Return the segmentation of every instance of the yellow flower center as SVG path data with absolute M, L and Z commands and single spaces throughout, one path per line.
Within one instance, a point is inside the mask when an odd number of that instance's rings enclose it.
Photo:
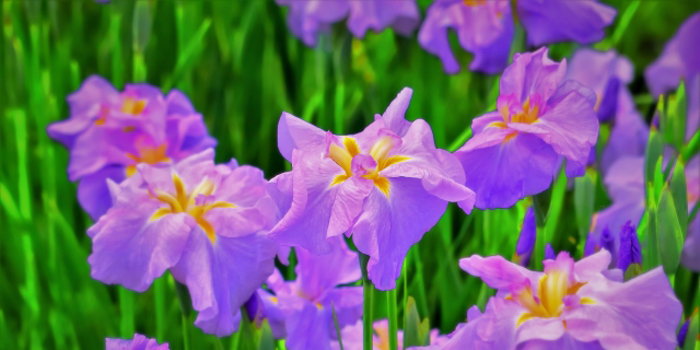
M 125 97 L 122 103 L 121 111 L 128 114 L 135 115 L 140 115 L 145 108 L 146 104 L 146 100 L 138 100 L 131 97 Z
M 486 1 L 488 0 L 463 0 L 463 2 L 466 6 L 473 7 L 482 5 L 486 4 Z
M 390 166 L 410 159 L 409 157 L 398 155 L 388 156 L 394 146 L 391 136 L 383 136 L 371 146 L 369 153 L 376 163 L 376 167 L 370 170 L 362 176 L 373 181 L 375 186 L 388 197 L 390 190 L 390 183 L 387 178 L 380 175 L 379 172 Z M 342 183 L 353 175 L 352 168 L 352 161 L 356 155 L 360 154 L 360 150 L 355 140 L 350 137 L 344 137 L 342 141 L 343 145 L 342 147 L 334 143 L 330 145 L 328 157 L 330 158 L 344 170 L 346 174 L 341 174 L 336 176 L 331 184 L 333 186 Z
M 527 309 L 518 319 L 516 325 L 518 326 L 530 319 L 538 317 L 542 318 L 557 317 L 561 315 L 564 310 L 564 306 L 563 298 L 569 295 L 575 295 L 586 283 L 577 282 L 572 284 L 569 281 L 568 273 L 562 271 L 554 270 L 545 273 L 540 279 L 538 283 L 537 298 L 534 296 L 530 287 L 526 287 L 511 296 L 507 296 L 506 299 L 514 301 Z M 590 298 L 584 297 L 579 300 L 579 304 L 592 304 L 596 303 Z
M 199 195 L 210 196 L 214 190 L 214 183 L 205 178 L 188 194 L 182 180 L 177 174 L 173 174 L 173 182 L 176 192 L 174 195 L 163 191 L 157 190 L 154 196 L 159 200 L 169 206 L 158 209 L 150 218 L 151 221 L 158 219 L 166 215 L 176 213 L 186 213 L 193 217 L 197 223 L 207 235 L 211 242 L 215 243 L 216 236 L 213 226 L 206 220 L 204 216 L 209 210 L 217 208 L 235 208 L 234 204 L 223 201 L 218 201 L 208 204 L 196 204 L 196 199 Z
M 135 162 L 136 164 L 128 165 L 126 171 L 128 177 L 132 176 L 136 171 L 136 166 L 138 163 L 155 164 L 166 162 L 170 161 L 170 159 L 166 154 L 168 144 L 164 143 L 156 147 L 145 146 L 143 147 L 137 147 L 138 154 L 127 153 L 126 156 Z

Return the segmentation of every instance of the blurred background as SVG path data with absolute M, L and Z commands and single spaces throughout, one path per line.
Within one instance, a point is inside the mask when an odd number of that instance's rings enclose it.
M 153 287 L 141 294 L 91 280 L 87 259 L 92 247 L 85 231 L 92 223 L 76 202 L 76 184 L 67 180 L 68 151 L 48 138 L 44 129 L 49 123 L 69 117 L 66 98 L 89 75 L 100 74 L 121 90 L 125 83 L 144 81 L 168 91 L 177 88 L 185 93 L 204 117 L 210 133 L 217 139 L 216 157 L 221 163 L 234 157 L 241 163 L 262 167 L 268 179 L 290 168 L 277 151 L 275 127 L 283 110 L 337 133 L 350 133 L 360 131 L 406 86 L 414 89 L 407 119 L 424 118 L 431 124 L 437 146 L 453 151 L 466 142 L 471 119 L 495 108 L 499 76 L 473 73 L 465 69 L 472 58 L 452 40 L 463 70 L 459 75 L 445 75 L 439 60 L 419 47 L 415 36 L 402 38 L 389 29 L 379 34 L 370 32 L 362 41 L 351 36 L 342 22 L 335 25 L 331 35 L 323 36 L 316 48 L 307 47 L 287 29 L 286 10 L 271 0 L 237 1 L 113 0 L 105 5 L 90 0 L 6 0 L 1 2 L 2 32 L 0 36 L 0 232 L 0 349 L 90 349 L 103 347 L 105 337 L 132 337 L 135 331 L 170 343 L 172 349 L 181 349 L 185 334 L 193 348 L 232 348 L 240 341 L 234 336 L 217 340 L 191 325 L 195 315 L 189 315 L 190 329 L 185 332 L 172 278 L 167 275 L 157 280 Z M 512 209 L 465 214 L 452 205 L 438 225 L 410 250 L 398 288 L 399 298 L 414 297 L 421 317 L 429 317 L 431 327 L 447 333 L 464 320 L 467 308 L 475 303 L 482 307 L 493 291 L 459 269 L 457 259 L 471 254 L 512 256 L 527 203 L 521 203 Z M 616 50 L 635 64 L 635 80 L 630 84 L 638 110 L 650 120 L 656 105 L 643 80 L 643 69 L 661 54 L 664 44 L 690 14 L 700 10 L 700 2 L 689 0 L 655 1 L 605 0 L 619 12 L 605 39 L 592 47 Z M 555 250 L 575 251 L 581 242 L 573 212 L 564 210 L 554 222 Z M 549 55 L 556 60 L 570 56 L 577 47 L 576 43 L 553 44 Z M 597 176 L 596 211 L 610 205 Z M 377 291 L 375 315 L 379 318 L 386 314 L 383 293 Z M 515 40 L 514 51 L 527 51 L 521 30 Z M 565 206 L 572 207 L 573 193 L 567 190 L 562 198 Z M 423 16 L 431 0 L 418 0 Z M 281 267 L 287 277 L 293 274 L 291 267 Z

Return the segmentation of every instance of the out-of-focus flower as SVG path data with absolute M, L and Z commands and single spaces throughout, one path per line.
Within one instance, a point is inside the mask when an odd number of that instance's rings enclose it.
M 466 175 L 466 185 L 477 193 L 476 206 L 481 209 L 510 207 L 523 197 L 536 194 L 547 189 L 550 185 L 560 156 L 567 158 L 567 176 L 580 176 L 588 159 L 591 148 L 597 141 L 599 124 L 594 110 L 595 94 L 589 89 L 572 80 L 563 81 L 566 70 L 566 60 L 558 64 L 547 57 L 547 49 L 543 48 L 533 53 L 516 54 L 512 65 L 505 70 L 500 82 L 500 96 L 497 103 L 498 110 L 474 119 L 472 123 L 473 137 L 455 153 L 463 165 Z
M 281 116 L 278 131 L 278 143 L 281 154 L 292 163 L 293 169 L 270 180 L 270 193 L 276 201 L 284 216 L 271 232 L 271 237 L 283 245 L 300 246 L 316 254 L 325 254 L 334 250 L 327 238 L 344 234 L 351 235 L 359 251 L 370 256 L 368 274 L 378 289 L 384 290 L 393 289 L 408 249 L 439 221 L 449 201 L 456 202 L 467 212 L 472 210 L 475 194 L 464 185 L 464 172 L 456 158 L 448 152 L 435 147 L 431 129 L 422 118 L 409 123 L 404 117 L 412 93 L 411 89 L 405 88 L 390 105 L 382 116 L 376 114 L 375 121 L 357 135 L 337 136 L 319 129 L 294 116 L 285 113 Z
M 363 331 L 362 322 L 358 320 L 355 324 L 344 327 L 341 331 L 341 336 L 343 345 L 343 349 L 350 350 L 363 350 Z M 377 350 L 386 350 L 390 349 L 389 336 L 389 323 L 388 319 L 383 319 L 373 322 L 372 349 Z M 429 343 L 432 345 L 440 345 L 444 343 L 448 340 L 447 336 L 441 336 L 436 328 L 430 331 L 430 335 Z M 403 345 L 404 331 L 399 329 L 397 332 L 397 348 L 400 350 L 404 349 Z M 332 343 L 332 350 L 339 350 L 340 348 L 338 340 Z
M 273 303 L 273 306 L 268 305 L 271 321 L 279 320 L 279 315 L 275 315 L 276 307 L 284 318 L 283 323 L 286 335 L 286 346 L 291 349 L 330 349 L 332 340 L 338 339 L 333 317 L 333 309 L 335 311 L 340 328 L 353 324 L 362 317 L 363 286 L 339 286 L 345 284 L 352 283 L 362 278 L 357 254 L 348 249 L 341 236 L 330 239 L 335 248 L 332 253 L 324 255 L 314 255 L 302 248 L 296 248 L 298 263 L 295 270 L 298 278 L 294 281 L 284 281 L 277 270 L 268 281 L 268 285 L 274 293 L 263 296 Z M 282 330 L 273 328 L 273 333 L 281 334 Z
M 188 286 L 194 310 L 200 311 L 195 324 L 205 332 L 221 336 L 229 335 L 237 329 L 240 316 L 238 310 L 273 271 L 277 245 L 267 238 L 267 231 L 275 224 L 276 208 L 266 190 L 267 183 L 259 169 L 249 166 L 238 166 L 234 159 L 227 165 L 214 165 L 212 150 L 207 150 L 175 164 L 139 164 L 134 175 L 120 184 L 110 183 L 114 204 L 87 232 L 94 244 L 89 260 L 92 277 L 107 284 L 120 284 L 129 289 L 141 292 L 146 290 L 154 280 L 169 269 L 175 279 Z
M 696 214 L 696 217 L 689 223 L 681 261 L 684 266 L 689 269 L 700 272 L 700 214 Z M 700 156 L 695 156 L 687 163 L 685 172 L 688 191 L 687 193 L 689 214 L 700 199 Z
M 106 338 L 105 343 L 105 349 L 108 350 L 169 350 L 168 342 L 158 346 L 156 339 L 150 339 L 143 335 L 139 334 L 134 334 L 133 340 L 129 340 L 114 338 Z
M 469 66 L 470 70 L 488 73 L 496 73 L 506 68 L 514 30 L 513 17 L 519 19 L 527 33 L 528 43 L 532 46 L 539 46 L 550 43 L 569 40 L 587 44 L 600 40 L 605 36 L 604 28 L 611 24 L 616 14 L 615 9 L 595 1 L 519 0 L 512 9 L 508 0 L 437 0 L 431 5 L 419 33 L 419 42 L 429 52 L 436 55 L 440 58 L 447 73 L 458 73 L 461 67 L 451 50 L 448 39 L 448 29 L 456 30 L 461 47 L 474 55 L 474 59 Z
M 608 142 L 605 146 L 601 159 L 600 164 L 603 174 L 607 175 L 611 167 L 618 159 L 626 157 L 639 157 L 644 156 L 649 135 L 649 127 L 646 123 L 643 117 L 636 109 L 630 92 L 626 88 L 620 92 L 618 102 L 616 115 Z
M 340 0 L 275 0 L 280 6 L 289 6 L 288 24 L 292 33 L 303 41 L 307 46 L 316 46 L 319 34 L 329 32 L 333 23 L 340 21 L 348 16 L 347 24 L 351 33 L 357 37 L 362 38 L 369 29 L 379 33 L 389 27 L 393 27 L 395 31 L 403 35 L 410 35 L 418 25 L 420 16 L 415 0 L 386 0 L 364 1 Z
M 589 349 L 616 348 L 634 349 L 639 348 L 667 349 L 676 347 L 676 329 L 682 313 L 682 307 L 661 268 L 657 268 L 622 284 L 621 270 L 607 270 L 611 256 L 605 249 L 576 263 L 564 252 L 560 253 L 555 260 L 546 260 L 544 272 L 533 272 L 497 256 L 483 258 L 477 255 L 460 260 L 460 266 L 467 272 L 482 279 L 487 285 L 498 290 L 498 294 L 489 300 L 484 313 L 460 328 L 441 349 L 481 348 L 487 349 L 544 348 L 560 349 L 579 348 Z
M 631 62 L 625 57 L 612 50 L 606 51 L 598 51 L 583 47 L 575 52 L 568 67 L 566 78 L 574 80 L 593 90 L 596 95 L 595 109 L 600 122 L 611 120 L 618 114 L 618 102 L 621 98 L 625 98 L 626 86 L 633 78 L 634 70 Z
M 657 96 L 675 89 L 679 84 L 681 80 L 685 80 L 687 88 L 688 106 L 686 120 L 686 139 L 690 139 L 700 127 L 700 48 L 697 44 L 698 33 L 700 32 L 700 11 L 690 16 L 680 27 L 675 35 L 666 45 L 661 56 L 646 69 L 645 74 L 646 81 L 653 95 Z
M 512 261 L 522 266 L 528 266 L 536 241 L 536 227 L 535 216 L 533 208 L 528 208 L 524 218 L 520 236 L 518 240 L 515 253 L 513 257 Z
M 545 260 L 552 260 L 556 258 L 556 254 L 553 248 L 550 243 L 546 243 L 545 250 Z
M 635 227 L 631 223 L 631 221 L 627 221 L 623 226 L 619 235 L 620 237 L 620 241 L 617 264 L 617 268 L 624 272 L 628 269 L 629 266 L 633 264 L 642 265 L 642 257 L 641 248 Z
M 197 113 L 185 95 L 178 91 L 172 91 L 165 99 L 158 88 L 145 84 L 127 85 L 123 92 L 119 92 L 100 76 L 88 77 L 79 90 L 69 96 L 70 118 L 50 125 L 47 129 L 49 136 L 70 149 L 69 178 L 73 181 L 80 181 L 78 187 L 78 198 L 81 205 L 95 221 L 112 205 L 106 179 L 120 182 L 135 172 L 137 164 L 154 164 L 180 161 L 186 157 L 216 146 L 216 141 L 209 136 L 201 115 Z

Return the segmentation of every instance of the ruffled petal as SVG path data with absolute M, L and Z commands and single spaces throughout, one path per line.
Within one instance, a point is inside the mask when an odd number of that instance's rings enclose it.
M 358 262 L 358 254 L 350 250 L 347 246 L 342 236 L 336 236 L 327 240 L 334 246 L 333 253 L 322 255 L 314 255 L 302 248 L 295 248 L 298 261 L 296 268 L 296 272 L 300 286 L 304 293 L 309 297 L 313 299 L 320 297 L 325 291 L 330 290 L 338 285 L 355 282 L 361 278 L 360 266 Z
M 404 35 L 409 35 L 418 24 L 420 17 L 417 5 L 415 1 L 401 1 L 381 0 L 379 1 L 349 1 L 350 13 L 347 24 L 350 31 L 355 37 L 363 38 L 367 30 L 371 29 L 376 32 L 380 32 L 390 26 L 394 26 L 395 30 Z
M 280 152 L 286 160 L 292 162 L 292 154 L 294 149 L 302 149 L 311 152 L 315 152 L 322 153 L 325 149 L 325 144 L 326 132 L 299 118 L 283 111 L 279 121 L 277 139 Z
M 496 256 L 482 257 L 478 255 L 473 255 L 467 258 L 460 259 L 459 266 L 468 273 L 483 280 L 491 288 L 502 290 L 508 289 L 512 284 L 520 284 L 529 281 L 537 281 L 541 273 L 531 271 L 523 267 L 509 261 L 500 256 Z

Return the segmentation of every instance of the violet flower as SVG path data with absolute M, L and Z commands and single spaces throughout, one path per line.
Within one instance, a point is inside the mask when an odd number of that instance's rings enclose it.
M 554 62 L 547 57 L 548 49 L 542 48 L 533 53 L 516 54 L 513 63 L 503 73 L 500 83 L 500 96 L 498 100 L 498 110 L 472 120 L 473 137 L 454 154 L 463 164 L 466 175 L 466 185 L 477 193 L 476 206 L 481 209 L 502 208 L 510 207 L 520 199 L 544 191 L 550 186 L 560 156 L 567 158 L 567 176 L 580 176 L 583 172 L 591 149 L 597 140 L 599 124 L 594 109 L 596 97 L 592 91 L 571 80 L 563 81 L 566 70 L 566 61 Z
M 289 7 L 288 24 L 292 33 L 303 41 L 307 46 L 316 46 L 319 34 L 330 32 L 332 24 L 348 17 L 347 24 L 350 31 L 356 37 L 363 38 L 367 30 L 371 29 L 376 32 L 380 32 L 389 27 L 393 27 L 397 32 L 403 35 L 410 35 L 419 23 L 420 15 L 415 0 L 387 0 L 365 1 L 339 0 L 330 1 L 324 0 L 276 0 L 278 5 Z
M 430 7 L 419 33 L 419 42 L 424 49 L 440 58 L 446 72 L 452 74 L 460 71 L 460 66 L 451 50 L 448 38 L 448 29 L 456 30 L 461 47 L 475 56 L 468 69 L 488 73 L 497 73 L 504 69 L 507 64 L 514 31 L 514 17 L 521 22 L 526 32 L 529 45 L 538 47 L 545 44 L 562 41 L 575 41 L 582 44 L 589 44 L 602 39 L 605 35 L 604 28 L 611 24 L 616 14 L 616 9 L 594 1 L 518 0 L 511 9 L 511 2 L 504 0 L 437 0 Z
M 108 350 L 169 350 L 169 346 L 167 342 L 159 346 L 155 339 L 150 339 L 143 335 L 136 333 L 138 334 L 134 334 L 133 339 L 129 340 L 114 338 L 105 338 L 105 349 Z
M 546 243 L 545 250 L 545 260 L 554 260 L 556 257 L 556 253 L 555 253 L 553 248 L 550 243 Z
M 169 269 L 174 278 L 188 287 L 194 309 L 200 312 L 194 324 L 205 332 L 219 336 L 229 335 L 237 329 L 240 318 L 239 309 L 272 272 L 277 248 L 275 243 L 267 238 L 267 231 L 275 224 L 276 207 L 266 191 L 267 183 L 259 169 L 249 166 L 238 166 L 234 159 L 228 165 L 214 165 L 212 150 L 207 150 L 175 164 L 139 165 L 135 174 L 118 185 L 110 181 L 110 188 L 115 204 L 87 231 L 93 242 L 92 253 L 88 259 L 92 277 L 106 284 L 120 284 L 129 289 L 142 292 L 149 288 L 153 280 Z
M 686 120 L 686 140 L 690 139 L 700 127 L 700 48 L 697 44 L 697 34 L 700 30 L 700 12 L 696 12 L 687 19 L 680 27 L 674 36 L 666 45 L 661 56 L 646 69 L 645 74 L 646 81 L 653 95 L 656 96 L 676 89 L 682 78 L 686 83 L 686 95 L 688 99 L 688 106 Z
M 625 57 L 612 50 L 606 51 L 598 51 L 583 47 L 575 52 L 569 64 L 566 78 L 574 80 L 593 90 L 596 95 L 595 109 L 600 123 L 613 119 L 618 113 L 618 102 L 621 98 L 625 98 L 625 92 L 629 92 L 625 86 L 632 81 L 634 73 L 633 64 Z
M 128 84 L 121 93 L 100 76 L 91 76 L 85 80 L 80 89 L 67 98 L 70 108 L 70 119 L 50 124 L 47 129 L 49 136 L 70 149 L 69 177 L 71 181 L 80 181 L 78 187 L 78 201 L 95 222 L 112 204 L 106 180 L 121 181 L 135 173 L 137 164 L 154 164 L 180 161 L 186 157 L 215 146 L 217 142 L 209 136 L 201 115 L 196 112 L 185 95 L 175 89 L 165 99 L 158 88 L 145 84 Z
M 376 114 L 375 121 L 358 134 L 339 136 L 321 130 L 290 114 L 283 113 L 280 119 L 278 134 L 279 149 L 283 156 L 292 163 L 293 170 L 278 176 L 270 181 L 270 193 L 277 202 L 284 216 L 269 235 L 282 245 L 300 246 L 316 254 L 328 254 L 334 249 L 327 238 L 344 234 L 351 236 L 359 251 L 370 256 L 368 268 L 369 277 L 380 290 L 393 289 L 408 249 L 436 224 L 446 209 L 448 202 L 457 202 L 468 213 L 473 206 L 475 194 L 464 185 L 464 173 L 457 159 L 451 153 L 436 148 L 429 125 L 422 118 L 412 122 L 403 119 L 412 94 L 412 89 L 404 88 L 382 116 Z
M 522 266 L 528 266 L 536 241 L 536 226 L 534 210 L 531 206 L 527 211 L 524 218 L 520 235 L 517 244 L 515 253 L 513 257 L 512 261 Z
M 682 314 L 682 305 L 675 296 L 670 283 L 660 267 L 623 283 L 621 270 L 606 270 L 610 262 L 610 255 L 605 249 L 576 263 L 565 252 L 560 253 L 555 260 L 546 260 L 544 272 L 534 272 L 512 263 L 499 256 L 483 257 L 476 255 L 460 260 L 460 266 L 467 272 L 482 279 L 487 285 L 498 290 L 498 294 L 490 299 L 483 314 L 460 328 L 441 349 L 481 348 L 488 349 L 543 348 L 562 349 L 576 348 L 586 349 L 617 348 L 634 349 L 648 348 L 661 349 L 674 348 L 676 344 L 676 328 Z
M 362 317 L 363 286 L 339 286 L 357 281 L 362 277 L 357 254 L 348 249 L 341 235 L 330 240 L 335 249 L 332 253 L 324 255 L 314 255 L 301 248 L 296 248 L 298 263 L 295 269 L 297 276 L 296 281 L 284 281 L 277 271 L 268 279 L 268 285 L 274 293 L 274 297 L 269 297 L 280 311 L 284 318 L 284 324 L 286 331 L 286 346 L 291 349 L 330 349 L 332 340 L 338 339 L 333 317 L 334 308 L 340 328 L 352 324 Z M 272 320 L 277 319 L 273 315 Z

